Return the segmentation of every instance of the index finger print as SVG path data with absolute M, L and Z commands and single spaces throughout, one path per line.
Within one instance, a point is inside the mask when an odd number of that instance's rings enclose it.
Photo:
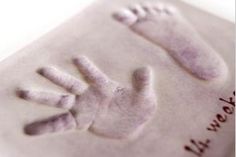
M 109 83 L 109 78 L 102 72 L 91 62 L 85 57 L 83 56 L 81 57 L 79 57 L 74 59 L 74 63 L 77 67 L 81 73 L 85 78 L 85 79 L 91 83 L 95 84 L 96 85 L 103 85 L 107 83 L 108 81 Z

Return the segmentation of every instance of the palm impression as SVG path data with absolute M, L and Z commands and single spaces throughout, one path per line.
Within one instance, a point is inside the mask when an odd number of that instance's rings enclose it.
M 143 128 L 144 124 L 152 118 L 155 112 L 157 104 L 156 97 L 152 88 L 152 70 L 148 67 L 140 68 L 134 71 L 132 78 L 132 87 L 124 87 L 118 83 L 112 80 L 102 72 L 85 57 L 83 56 L 74 59 L 74 63 L 86 81 L 88 85 L 81 81 L 52 67 L 48 67 L 40 69 L 39 73 L 53 83 L 67 90 L 71 94 L 58 94 L 41 91 L 21 90 L 18 92 L 20 97 L 26 100 L 49 106 L 67 109 L 67 112 L 65 113 L 34 122 L 25 126 L 25 133 L 31 135 L 37 135 L 56 132 L 60 132 L 73 129 L 84 130 L 88 130 L 96 134 L 111 138 L 127 138 L 138 133 Z

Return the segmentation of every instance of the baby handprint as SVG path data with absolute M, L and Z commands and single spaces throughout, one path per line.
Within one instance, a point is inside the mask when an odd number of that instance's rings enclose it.
M 87 82 L 88 86 L 83 82 L 54 68 L 50 67 L 43 68 L 39 70 L 39 73 L 53 83 L 61 87 L 71 93 L 69 95 L 37 91 L 25 90 L 19 90 L 19 96 L 23 99 L 50 106 L 67 109 L 68 111 L 62 114 L 53 116 L 46 119 L 34 122 L 25 126 L 25 133 L 31 135 L 36 135 L 55 132 L 59 132 L 71 129 L 88 130 L 98 135 L 118 139 L 127 138 L 138 133 L 149 120 L 154 116 L 157 104 L 156 97 L 152 88 L 152 70 L 148 67 L 140 68 L 134 71 L 132 79 L 132 87 L 124 87 L 118 83 L 112 80 L 97 68 L 94 64 L 89 61 L 85 56 L 74 59 L 74 63 Z

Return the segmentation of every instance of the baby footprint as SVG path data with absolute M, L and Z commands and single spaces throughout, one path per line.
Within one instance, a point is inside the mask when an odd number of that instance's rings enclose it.
M 126 25 L 132 30 L 155 44 L 159 45 L 168 51 L 169 54 L 184 68 L 195 76 L 200 79 L 207 80 L 211 80 L 217 78 L 226 78 L 228 70 L 226 65 L 224 61 L 200 36 L 196 31 L 190 24 L 181 14 L 175 7 L 165 4 L 159 2 L 157 3 L 147 3 L 142 5 L 138 4 L 131 6 L 130 8 L 122 9 L 114 14 L 114 18 Z

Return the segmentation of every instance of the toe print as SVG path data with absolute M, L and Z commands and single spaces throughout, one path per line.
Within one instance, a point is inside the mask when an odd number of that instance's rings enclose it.
M 43 68 L 39 71 L 41 75 L 53 83 L 63 88 L 71 94 L 59 94 L 40 91 L 22 90 L 18 91 L 19 97 L 26 100 L 53 107 L 61 108 L 69 110 L 66 113 L 31 123 L 25 127 L 25 133 L 31 135 L 39 135 L 48 133 L 59 132 L 73 129 L 84 130 L 88 130 L 96 134 L 111 138 L 121 139 L 122 138 L 127 138 L 139 131 L 154 115 L 157 103 L 152 87 L 152 75 L 151 68 L 147 67 L 137 69 L 133 74 L 133 81 L 132 88 L 123 87 L 116 82 L 110 79 L 91 62 L 85 57 L 79 57 L 74 59 L 74 63 L 89 85 L 86 89 L 85 84 L 81 81 L 54 68 L 49 67 Z
M 157 13 L 153 6 L 149 3 L 144 3 L 146 4 L 142 4 L 144 5 L 142 6 L 145 11 L 149 14 L 155 15 Z
M 212 80 L 217 78 L 222 79 L 226 78 L 228 70 L 226 65 L 222 57 L 213 50 L 200 36 L 196 31 L 180 13 L 175 7 L 162 3 L 155 3 L 153 4 L 147 3 L 142 5 L 136 4 L 130 7 L 130 9 L 124 9 L 127 14 L 124 14 L 123 11 L 119 11 L 114 14 L 114 18 L 120 22 L 128 26 L 132 30 L 155 44 L 159 45 L 166 49 L 171 56 L 184 68 L 196 77 L 203 80 Z
M 139 19 L 145 18 L 147 14 L 145 10 L 141 7 L 142 6 L 137 4 L 133 6 L 131 6 L 130 10 L 131 8 L 131 10 L 137 17 Z
M 138 19 L 137 15 L 130 10 L 128 9 L 124 9 L 120 10 L 119 14 L 114 14 L 114 18 L 115 18 L 125 24 L 129 26 L 129 25 L 133 25 Z

